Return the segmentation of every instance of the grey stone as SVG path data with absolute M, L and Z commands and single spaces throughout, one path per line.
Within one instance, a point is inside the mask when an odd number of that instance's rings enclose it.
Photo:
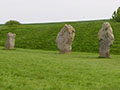
M 15 40 L 16 34 L 11 33 L 10 31 L 7 35 L 7 39 L 5 45 L 5 49 L 9 50 L 14 49 L 15 44 Z
M 62 54 L 66 53 L 70 53 L 72 49 L 72 43 L 74 39 L 75 33 L 75 29 L 70 25 L 65 24 L 61 31 L 58 33 L 56 40 L 57 46 L 59 50 L 59 53 Z
M 114 36 L 111 25 L 107 22 L 105 22 L 102 26 L 102 27 L 99 32 L 98 35 L 100 45 L 99 50 L 100 57 L 110 58 L 110 46 L 113 45 L 114 40 Z

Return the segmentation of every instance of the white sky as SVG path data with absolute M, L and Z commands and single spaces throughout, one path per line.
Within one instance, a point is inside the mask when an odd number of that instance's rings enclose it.
M 120 0 L 0 0 L 0 23 L 4 23 L 9 20 L 17 20 L 21 22 L 22 23 L 34 23 L 49 22 L 53 22 L 70 21 L 75 21 L 88 20 L 103 19 L 107 19 L 111 18 L 113 11 L 118 9 L 117 8 L 120 6 Z

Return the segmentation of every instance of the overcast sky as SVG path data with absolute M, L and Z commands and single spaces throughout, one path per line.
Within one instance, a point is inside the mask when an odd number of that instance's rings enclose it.
M 22 23 L 36 23 L 47 22 L 51 22 L 72 21 L 91 20 L 100 19 L 107 19 L 111 18 L 113 11 L 118 9 L 117 8 L 120 6 L 120 0 L 0 0 L 0 23 L 4 23 L 9 20 L 17 20 L 21 22 Z

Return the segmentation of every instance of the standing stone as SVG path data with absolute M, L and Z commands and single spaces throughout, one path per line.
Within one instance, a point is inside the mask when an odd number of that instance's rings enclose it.
M 59 32 L 57 37 L 56 40 L 56 41 L 59 51 L 60 54 L 70 53 L 72 49 L 72 43 L 74 39 L 75 33 L 75 29 L 70 25 L 65 24 L 61 31 Z
M 15 44 L 15 40 L 16 34 L 14 34 L 10 32 L 7 34 L 7 41 L 6 39 L 5 49 L 9 50 L 14 49 Z
M 110 47 L 113 43 L 114 41 L 114 37 L 111 25 L 107 22 L 105 22 L 102 26 L 102 27 L 98 34 L 99 41 L 100 45 L 99 50 L 100 57 L 110 58 Z

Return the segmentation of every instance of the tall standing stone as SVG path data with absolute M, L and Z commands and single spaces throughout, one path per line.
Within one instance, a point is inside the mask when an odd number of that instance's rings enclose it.
M 60 54 L 69 53 L 71 52 L 72 48 L 72 43 L 74 39 L 75 33 L 75 29 L 70 25 L 65 24 L 61 31 L 59 32 L 57 37 L 56 40 L 56 41 L 59 51 Z
M 113 44 L 114 40 L 114 36 L 111 25 L 107 22 L 105 22 L 102 26 L 102 27 L 98 34 L 99 41 L 100 45 L 99 50 L 100 57 L 103 57 L 110 58 L 110 46 Z
M 11 33 L 10 31 L 7 35 L 7 39 L 5 45 L 5 49 L 9 50 L 14 49 L 15 44 L 15 40 L 16 34 Z

